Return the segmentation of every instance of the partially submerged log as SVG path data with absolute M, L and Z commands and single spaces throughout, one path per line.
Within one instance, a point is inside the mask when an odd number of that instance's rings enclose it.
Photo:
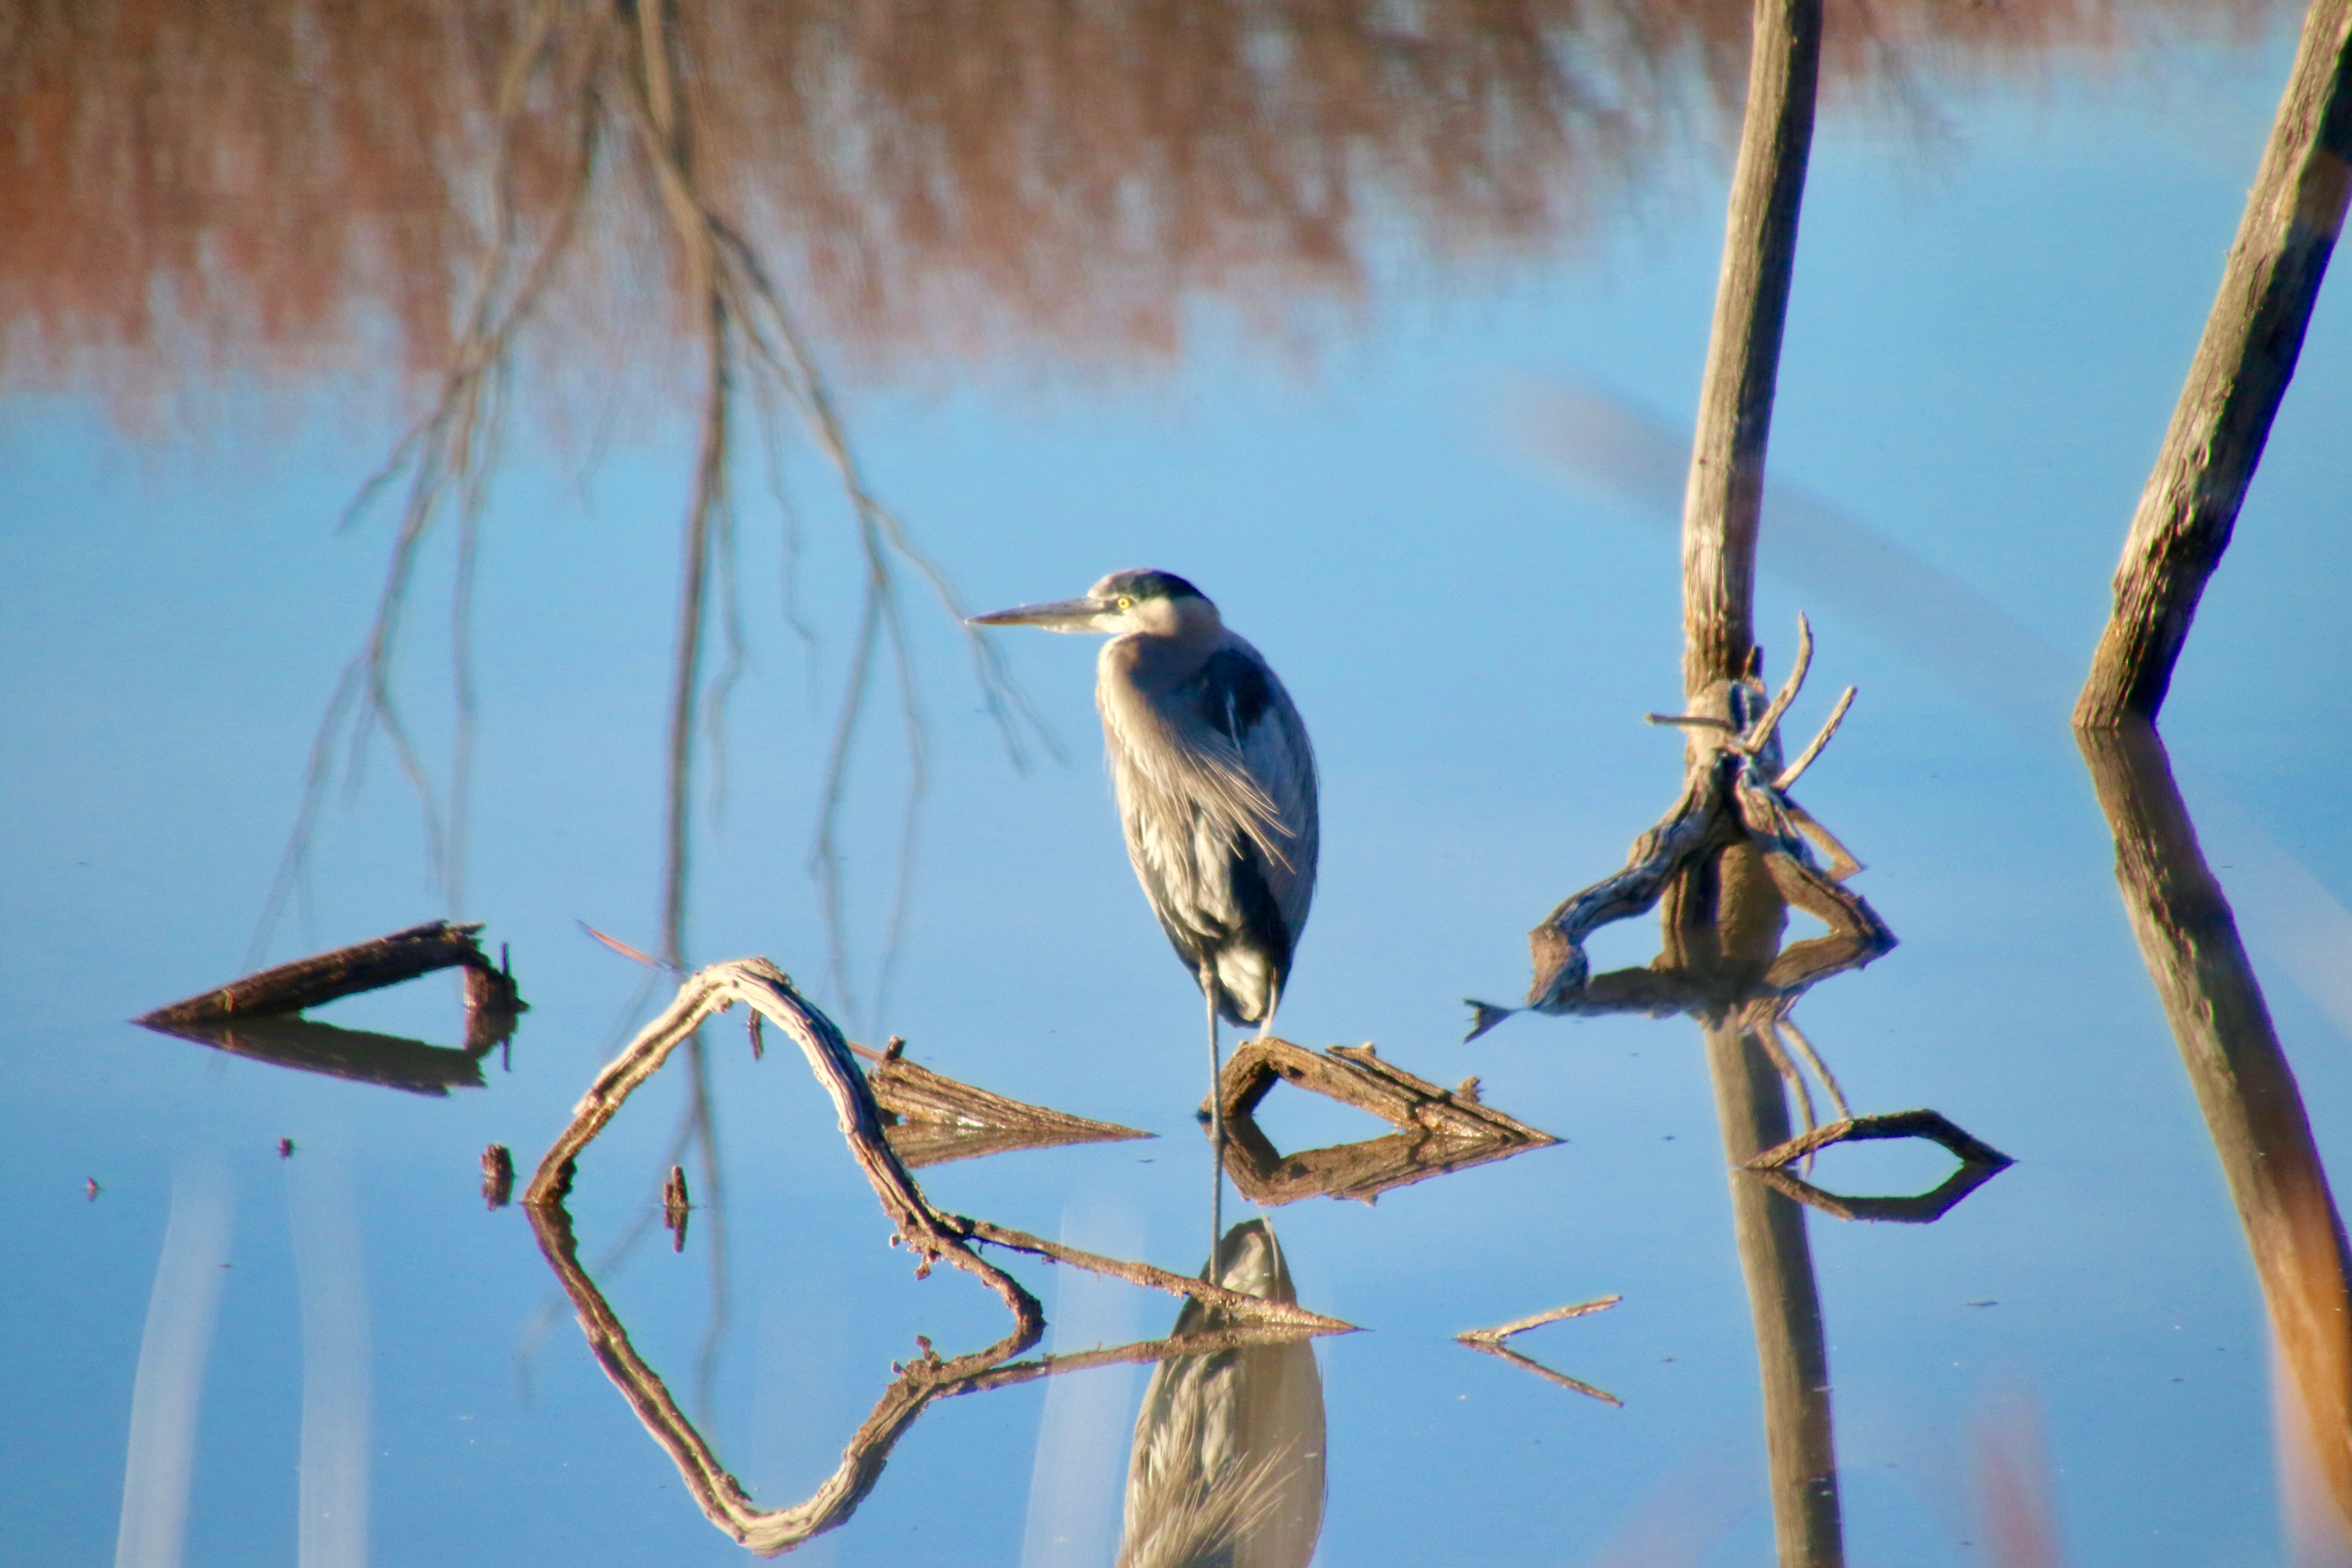
M 1475 1079 L 1455 1090 L 1448 1090 L 1381 1058 L 1374 1046 L 1334 1047 L 1322 1053 L 1278 1038 L 1260 1037 L 1243 1042 L 1223 1068 L 1220 1084 L 1223 1112 L 1229 1120 L 1249 1116 L 1277 1082 L 1286 1082 L 1365 1110 L 1402 1129 L 1415 1129 L 1459 1139 L 1498 1139 L 1538 1145 L 1558 1141 L 1477 1100 Z
M 491 963 L 478 944 L 479 923 L 458 925 L 435 921 L 373 940 L 267 969 L 142 1016 L 136 1022 L 159 1028 L 232 1017 L 293 1014 L 347 996 L 395 984 L 437 970 L 461 966 L 467 970 L 467 1002 L 468 1011 L 524 1012 L 509 972 Z
M 1379 1058 L 1372 1045 L 1318 1052 L 1275 1037 L 1244 1040 L 1223 1068 L 1220 1089 L 1227 1135 L 1223 1167 L 1247 1199 L 1269 1208 L 1318 1195 L 1371 1203 L 1383 1192 L 1558 1142 L 1557 1139 L 1479 1101 L 1475 1079 L 1450 1091 Z M 1283 1081 L 1366 1111 L 1401 1129 L 1396 1134 L 1285 1156 L 1276 1151 L 1253 1116 L 1272 1087 Z
M 1268 1209 L 1318 1196 L 1360 1201 L 1369 1205 L 1389 1191 L 1503 1159 L 1557 1141 L 1544 1134 L 1532 1141 L 1497 1138 L 1466 1138 L 1415 1131 L 1285 1155 L 1276 1149 L 1252 1117 L 1228 1121 L 1224 1168 L 1244 1198 Z

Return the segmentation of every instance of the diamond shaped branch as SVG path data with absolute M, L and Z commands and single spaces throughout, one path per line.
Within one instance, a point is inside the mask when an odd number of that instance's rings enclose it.
M 1745 1168 L 1785 1195 L 1841 1219 L 1904 1223 L 1930 1223 L 1940 1218 L 1976 1188 L 2014 1163 L 2010 1157 L 1979 1140 L 1935 1110 L 1926 1109 L 1835 1121 L 1762 1152 L 1745 1162 Z M 1784 1166 L 1837 1142 L 1920 1137 L 1941 1145 L 1962 1162 L 1958 1168 L 1934 1190 L 1911 1196 L 1849 1196 L 1828 1192 L 1789 1173 Z
M 713 964 L 686 978 L 669 1007 L 648 1025 L 593 1081 L 568 1125 L 544 1154 L 523 1201 L 535 1208 L 559 1204 L 571 1188 L 578 1157 L 628 1099 L 704 1021 L 740 1002 L 798 1043 L 812 1070 L 835 1103 L 840 1131 L 903 1243 L 919 1257 L 918 1278 L 941 1259 L 976 1276 L 998 1294 L 1030 1337 L 1045 1320 L 1035 1300 L 1019 1283 L 978 1255 L 972 1243 L 985 1242 L 1226 1308 L 1238 1321 L 1278 1323 L 1324 1332 L 1352 1331 L 1352 1325 L 1282 1302 L 1267 1300 L 1146 1265 L 1067 1248 L 1019 1231 L 940 1212 L 930 1204 L 889 1141 L 883 1112 L 838 1027 L 800 994 L 788 976 L 769 960 L 755 957 Z

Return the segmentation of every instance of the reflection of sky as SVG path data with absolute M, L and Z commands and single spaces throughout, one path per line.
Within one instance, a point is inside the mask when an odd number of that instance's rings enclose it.
M 1322 895 L 1283 1013 L 1285 1033 L 1382 1051 L 1433 1079 L 1478 1072 L 1494 1101 L 1566 1145 L 1398 1194 L 1376 1209 L 1305 1204 L 1284 1212 L 1301 1300 L 1378 1330 L 1324 1348 L 1333 1437 L 1326 1562 L 1515 1559 L 1528 1539 L 1598 1543 L 1660 1482 L 1730 1437 L 1756 1505 L 1733 1539 L 1761 1549 L 1756 1378 L 1696 1034 L 1685 1024 L 1519 1020 L 1457 1046 L 1465 994 L 1509 997 L 1524 985 L 1521 931 L 1564 894 L 1610 870 L 1672 795 L 1677 743 L 1637 716 L 1674 703 L 1675 558 L 1666 537 L 1556 478 L 1515 434 L 1521 376 L 1575 375 L 1655 411 L 1686 409 L 1706 347 L 1720 184 L 1695 175 L 1625 234 L 1541 278 L 1416 278 L 1307 373 L 1226 335 L 1179 375 L 1140 385 L 1013 377 L 849 401 L 877 485 L 982 607 L 1077 592 L 1102 571 L 1156 563 L 1191 575 L 1269 654 L 1312 725 L 1325 776 Z M 295 1538 L 303 1332 L 275 1139 L 336 1141 L 351 1160 L 377 1373 L 373 1521 L 384 1561 L 593 1549 L 588 1560 L 731 1561 L 562 1321 L 530 1359 L 524 1399 L 510 1354 L 519 1327 L 551 1292 L 519 1220 L 484 1217 L 472 1163 L 483 1142 L 543 1148 L 604 1050 L 636 976 L 576 934 L 578 918 L 650 946 L 655 927 L 663 708 L 683 438 L 673 425 L 594 466 L 581 506 L 569 464 L 534 446 L 500 479 L 481 567 L 481 725 L 469 910 L 512 943 L 532 1013 L 488 1093 L 411 1103 L 247 1063 L 107 1023 L 228 976 L 260 907 L 300 785 L 311 725 L 373 604 L 385 535 L 328 526 L 390 437 L 322 413 L 282 426 L 243 395 L 194 434 L 124 437 L 74 400 L 12 404 L 0 731 L 8 735 L 1 1247 L 53 1281 L 0 1294 L 11 1365 L 0 1563 L 103 1560 L 172 1171 L 188 1154 L 236 1167 L 234 1262 L 201 1417 L 189 1562 L 281 1559 Z M 1969 1418 L 1997 1392 L 2037 1391 L 2075 1562 L 2216 1562 L 2275 1541 L 2261 1309 L 2239 1232 L 2108 876 L 2109 844 L 2069 739 L 2023 738 L 1835 610 L 1774 577 L 1769 520 L 1758 620 L 1777 674 L 1797 610 L 1821 640 L 1802 731 L 1850 679 L 1863 696 L 1801 796 L 1872 868 L 1860 884 L 1906 946 L 1866 973 L 1825 986 L 1800 1012 L 1860 1108 L 1933 1105 L 2022 1162 L 1937 1226 L 1815 1226 L 1854 1561 L 1968 1561 L 1964 1507 Z M 2122 532 L 2195 342 L 2266 125 L 2286 51 L 2171 64 L 2155 82 L 1955 104 L 1927 147 L 1848 121 L 1816 150 L 1774 430 L 1775 472 L 1901 542 L 2080 658 L 2096 636 Z M 1200 1235 L 1197 1002 L 1124 870 L 1087 699 L 1090 648 L 1009 635 L 1005 653 L 1075 760 L 1015 776 L 993 751 L 949 633 L 915 616 L 934 722 L 932 783 L 909 942 L 887 1016 L 932 1065 L 1082 1114 L 1159 1130 L 1155 1145 L 1105 1145 L 927 1172 L 942 1205 L 1051 1233 L 1068 1188 L 1133 1208 L 1158 1246 Z M 2199 779 L 2352 900 L 2352 837 L 2319 804 L 2342 754 L 2340 584 L 2352 579 L 2352 302 L 2324 298 L 2236 544 L 2208 595 L 2165 729 L 2198 806 Z M 722 1131 L 732 1160 L 738 1323 L 723 1363 L 718 1442 L 782 1490 L 812 1484 L 919 1331 L 949 1352 L 996 1333 L 993 1308 L 967 1280 L 910 1286 L 788 1056 L 752 1070 L 730 1026 L 718 1040 Z M 760 952 L 816 985 L 823 928 L 803 873 L 825 721 L 775 610 L 778 550 L 747 468 L 742 578 L 758 667 L 731 710 L 726 816 L 699 847 L 690 944 L 700 957 Z M 925 1416 L 836 1550 L 844 1560 L 1005 1562 L 1020 1551 L 1043 1394 L 951 1400 Z M 418 833 L 380 747 L 358 805 L 329 816 L 317 851 L 314 933 L 289 925 L 277 954 L 376 933 L 432 913 Z M 665 1150 L 679 1088 L 659 1080 L 589 1161 L 580 1205 L 585 1253 L 610 1236 Z M 1617 1312 L 1529 1336 L 1528 1352 L 1612 1390 L 1622 1414 L 1456 1352 L 1444 1336 L 1549 1305 L 1622 1292 Z M 706 1275 L 652 1250 L 614 1290 L 655 1363 L 689 1391 Z M 887 894 L 898 766 L 878 721 L 853 812 L 853 919 L 868 992 Z M 2297 994 L 2272 987 L 2323 1150 L 2341 1145 L 2352 1108 L 2345 1041 Z M 446 563 L 427 572 L 411 619 L 409 700 L 427 737 L 443 735 Z M 825 479 L 813 463 L 789 477 L 804 518 L 803 602 L 848 579 Z M 331 1016 L 457 1040 L 454 986 L 346 1005 Z M 844 1374 L 771 1371 L 794 1352 L 768 1324 L 826 1323 Z M 954 1498 L 971 1538 L 950 1542 L 918 1505 Z M 1604 938 L 1601 963 L 1640 962 L 1650 932 Z M 825 690 L 837 684 L 846 626 L 825 617 Z

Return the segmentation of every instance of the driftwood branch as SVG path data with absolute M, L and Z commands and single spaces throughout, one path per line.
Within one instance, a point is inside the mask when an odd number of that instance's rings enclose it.
M 481 924 L 456 925 L 436 920 L 373 940 L 264 970 L 142 1016 L 136 1023 L 164 1028 L 232 1017 L 292 1014 L 350 995 L 398 984 L 437 970 L 461 966 L 488 977 L 478 983 L 468 977 L 467 1006 L 502 1006 L 508 1014 L 524 1010 L 509 974 L 491 963 L 478 943 Z
M 1937 1222 L 1970 1194 L 1999 1173 L 2000 1167 L 1964 1163 L 1934 1189 L 1914 1196 L 1854 1196 L 1828 1192 L 1781 1168 L 1753 1170 L 1753 1178 L 1791 1199 L 1843 1221 L 1924 1224 Z
M 800 1045 L 812 1070 L 835 1103 L 839 1130 L 901 1240 L 919 1256 L 919 1277 L 941 1258 L 982 1279 L 1022 1321 L 1039 1312 L 1034 1301 L 1018 1283 L 971 1251 L 959 1234 L 933 1209 L 887 1142 L 880 1111 L 837 1026 L 801 997 L 787 975 L 765 959 L 750 958 L 712 965 L 687 977 L 672 1003 L 594 1080 L 566 1127 L 542 1158 L 523 1202 L 537 1207 L 558 1202 L 571 1188 L 576 1158 L 630 1096 L 707 1018 L 740 1002 L 755 1010 Z
M 1822 31 L 1822 0 L 1756 0 L 1746 108 L 1728 208 L 1725 246 L 1685 498 L 1683 542 L 1685 695 L 1695 697 L 1715 683 L 1742 679 L 1751 659 L 1754 562 L 1768 441 L 1813 119 Z
M 1622 1298 L 1614 1294 L 1591 1301 L 1554 1309 L 1493 1328 L 1463 1331 L 1454 1337 L 1468 1348 L 1497 1357 L 1559 1385 L 1622 1409 L 1623 1402 L 1608 1392 L 1561 1373 L 1507 1346 L 1506 1342 L 1510 1336 L 1544 1324 L 1590 1314 L 1615 1305 Z
M 1464 1342 L 1499 1343 L 1516 1334 L 1553 1322 L 1591 1314 L 1619 1304 L 1622 1297 L 1614 1294 L 1587 1301 L 1551 1309 L 1490 1328 L 1464 1331 L 1454 1337 Z
M 1014 1331 L 986 1350 L 950 1361 L 926 1355 L 901 1372 L 851 1440 L 835 1472 L 808 1499 L 791 1508 L 763 1511 L 723 1464 L 631 1341 L 625 1327 L 578 1261 L 570 1217 L 559 1200 L 525 1205 L 541 1247 L 574 1308 L 593 1353 L 654 1438 L 667 1451 L 706 1516 L 735 1540 L 760 1554 L 775 1555 L 845 1521 L 873 1489 L 894 1445 L 932 1399 L 952 1389 L 958 1380 L 995 1368 L 1036 1343 L 1045 1321 L 1033 1300 L 1016 1313 Z
M 2220 563 L 2295 365 L 2352 184 L 2352 0 L 2312 0 L 2292 72 L 2208 321 L 2159 454 L 2137 508 L 2115 580 L 2113 609 L 2073 716 L 2077 728 L 2112 728 L 2131 716 L 2155 721 L 2206 584 Z
M 1970 1193 L 2013 1163 L 2009 1156 L 1977 1139 L 1932 1109 L 1858 1117 L 1844 1117 L 1759 1152 L 1744 1162 L 1742 1166 L 1781 1194 L 1840 1219 L 1925 1224 L 1940 1219 Z M 1910 1196 L 1851 1196 L 1828 1192 L 1787 1172 L 1783 1167 L 1836 1143 L 1914 1137 L 1937 1142 L 1962 1162 L 1936 1189 Z
M 1917 1137 L 1937 1142 L 1965 1163 L 1989 1166 L 1997 1171 L 2013 1163 L 2010 1157 L 1979 1141 L 1934 1110 L 1924 1109 L 1840 1120 L 1769 1148 L 1741 1163 L 1750 1170 L 1776 1169 L 1835 1143 Z
M 1504 1159 L 1555 1141 L 1545 1135 L 1534 1142 L 1499 1138 L 1469 1138 L 1412 1131 L 1286 1155 L 1276 1149 L 1253 1118 L 1228 1121 L 1224 1167 L 1245 1199 L 1268 1209 L 1318 1196 L 1373 1203 L 1388 1191 Z
M 1623 1402 L 1612 1393 L 1559 1372 L 1501 1343 L 1457 1336 L 1467 1348 L 1494 1356 L 1551 1383 L 1621 1409 Z
M 1716 683 L 1694 700 L 1685 721 L 1685 766 L 1682 793 L 1663 819 L 1635 840 L 1623 869 L 1567 899 L 1528 934 L 1534 975 L 1524 1008 L 1555 1015 L 1640 1010 L 1661 1014 L 1777 995 L 1790 999 L 1829 974 L 1866 964 L 1895 947 L 1895 937 L 1865 900 L 1843 885 L 1861 866 L 1839 841 L 1786 793 L 1786 785 L 1818 756 L 1852 700 L 1852 688 L 1795 766 L 1780 767 L 1777 731 L 1811 658 L 1811 629 L 1800 621 L 1800 655 L 1779 695 L 1769 701 L 1754 679 Z M 1583 944 L 1594 929 L 1646 912 L 1693 873 L 1717 862 L 1735 847 L 1758 851 L 1780 899 L 1826 923 L 1831 935 L 1795 943 L 1769 961 L 1769 970 L 1750 975 L 1717 963 L 1685 964 L 1671 952 L 1650 969 L 1591 978 Z M 1517 1010 L 1473 999 L 1473 1039 Z
M 1285 1082 L 1367 1111 L 1401 1129 L 1423 1131 L 1463 1139 L 1500 1139 L 1543 1145 L 1558 1140 L 1477 1100 L 1475 1091 L 1448 1090 L 1381 1058 L 1374 1046 L 1335 1047 L 1323 1053 L 1276 1038 L 1262 1037 L 1241 1043 L 1223 1068 L 1219 1086 L 1226 1118 L 1248 1118 L 1277 1082 Z
M 1226 1064 L 1219 1084 L 1227 1133 L 1223 1164 L 1246 1199 L 1267 1207 L 1319 1195 L 1370 1202 L 1386 1191 L 1557 1142 L 1557 1139 L 1478 1101 L 1475 1079 L 1450 1091 L 1381 1059 L 1370 1045 L 1318 1052 L 1279 1039 L 1265 1037 L 1244 1042 Z M 1393 1135 L 1286 1156 L 1277 1152 L 1254 1120 L 1255 1110 L 1277 1082 L 1285 1082 L 1370 1112 L 1402 1130 Z
M 1076 1116 L 1001 1096 L 950 1078 L 905 1058 L 892 1050 L 867 1069 L 866 1079 L 877 1104 L 890 1121 L 886 1136 L 908 1169 L 1004 1152 L 1096 1142 L 1136 1140 L 1155 1136 L 1148 1132 Z
M 942 1214 L 930 1204 L 890 1143 L 881 1108 L 843 1036 L 830 1019 L 802 998 L 787 975 L 763 957 L 713 964 L 687 977 L 672 1005 L 598 1075 L 565 1128 L 542 1158 L 524 1200 L 530 1206 L 557 1204 L 571 1189 L 577 1158 L 625 1102 L 705 1020 L 740 1002 L 754 1009 L 800 1045 L 812 1069 L 835 1103 L 839 1130 L 902 1241 L 919 1257 L 919 1278 L 940 1258 L 981 1279 L 1003 1299 L 1020 1322 L 1039 1310 L 1024 1287 L 974 1252 L 970 1243 L 982 1240 L 1231 1309 L 1244 1321 L 1285 1322 L 1328 1331 L 1352 1331 L 1352 1325 L 1139 1264 L 1085 1253 L 989 1223 Z

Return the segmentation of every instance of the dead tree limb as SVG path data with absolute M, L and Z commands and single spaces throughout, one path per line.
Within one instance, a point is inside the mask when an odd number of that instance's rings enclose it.
M 570 1217 L 559 1199 L 525 1205 L 539 1244 L 575 1310 L 592 1352 L 646 1427 L 667 1453 L 707 1517 L 739 1542 L 765 1556 L 779 1553 L 846 1521 L 874 1487 L 896 1442 L 933 1398 L 953 1387 L 959 1379 L 995 1368 L 1035 1343 L 1044 1324 L 1033 1300 L 1017 1315 L 1013 1332 L 984 1351 L 951 1360 L 926 1356 L 902 1371 L 845 1447 L 840 1466 L 809 1498 L 791 1508 L 761 1510 L 678 1405 L 664 1381 L 635 1347 L 625 1325 L 579 1263 Z
M 1534 1328 L 1603 1310 L 1619 1303 L 1622 1296 L 1614 1294 L 1587 1301 L 1548 1310 L 1489 1328 L 1461 1331 L 1454 1337 L 1461 1342 L 1500 1343 L 1510 1337 Z
M 1622 1408 L 1623 1402 L 1612 1393 L 1559 1372 L 1496 1341 L 1473 1338 L 1467 1335 L 1457 1335 L 1456 1339 L 1467 1348 L 1494 1356 L 1551 1383 L 1618 1408 Z
M 800 1045 L 812 1070 L 835 1103 L 839 1130 L 901 1240 L 919 1256 L 919 1277 L 940 1258 L 982 1279 L 1022 1321 L 1040 1310 L 1019 1283 L 971 1252 L 958 1231 L 933 1209 L 887 1142 L 879 1110 L 837 1026 L 802 999 L 787 975 L 765 959 L 751 958 L 711 965 L 686 978 L 672 1004 L 597 1076 L 569 1123 L 542 1158 L 523 1201 L 533 1207 L 557 1203 L 571 1188 L 576 1158 L 627 1099 L 703 1021 L 740 1002 L 756 1009 Z
M 1768 441 L 1812 128 L 1822 31 L 1822 0 L 1755 0 L 1747 103 L 1728 207 L 1726 241 L 1685 498 L 1683 544 L 1685 694 L 1694 698 L 1715 682 L 1738 679 L 1747 672 L 1754 646 L 1751 623 L 1754 561 Z
M 1843 1221 L 1924 1224 L 1938 1221 L 1975 1190 L 1999 1173 L 2000 1167 L 1964 1162 L 1936 1187 L 1921 1194 L 1903 1196 L 1847 1195 L 1826 1191 L 1780 1168 L 1751 1169 L 1754 1179 L 1800 1203 Z
M 2078 729 L 2112 728 L 2132 716 L 2155 721 L 2203 591 L 2223 553 L 2295 364 L 2352 185 L 2352 0 L 2312 0 L 2293 69 L 2214 303 L 2165 440 L 2135 514 L 2114 583 L 2114 606 L 2073 716 Z

